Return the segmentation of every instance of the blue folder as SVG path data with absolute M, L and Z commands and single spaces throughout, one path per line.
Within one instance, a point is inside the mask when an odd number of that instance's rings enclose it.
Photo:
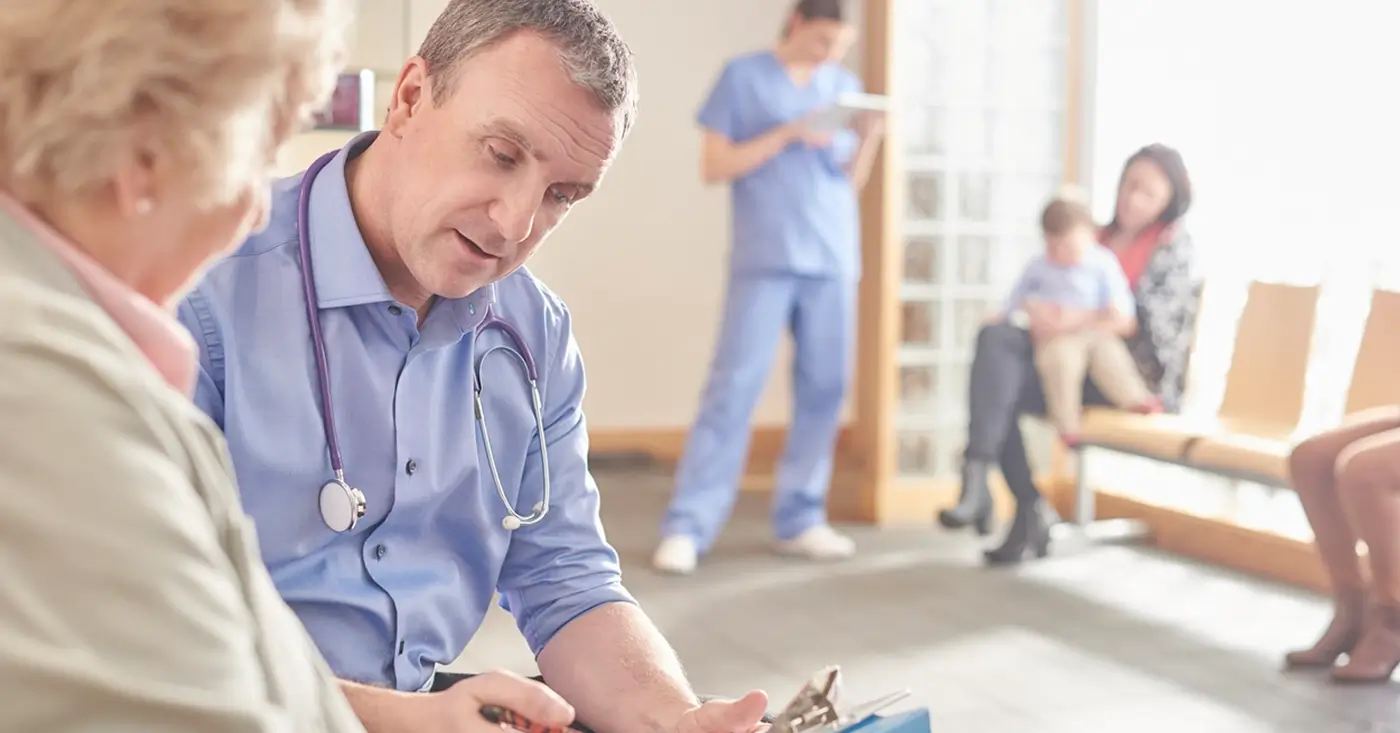
M 922 708 L 888 716 L 882 716 L 873 714 L 841 730 L 840 733 L 931 733 L 931 728 L 929 712 L 926 708 Z

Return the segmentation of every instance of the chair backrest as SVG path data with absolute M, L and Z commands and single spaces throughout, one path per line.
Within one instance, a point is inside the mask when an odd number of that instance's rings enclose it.
M 1219 414 L 1223 418 L 1238 419 L 1291 428 L 1296 426 L 1302 415 L 1308 362 L 1315 322 L 1319 288 L 1315 286 L 1301 286 L 1254 282 L 1250 285 L 1246 303 L 1238 323 L 1231 362 Z
M 1373 292 L 1370 310 L 1354 365 L 1346 405 L 1346 412 L 1350 413 L 1373 407 L 1400 404 L 1400 293 L 1378 290 Z

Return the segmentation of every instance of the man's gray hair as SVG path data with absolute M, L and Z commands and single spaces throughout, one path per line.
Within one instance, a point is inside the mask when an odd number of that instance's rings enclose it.
M 602 107 L 621 116 L 623 137 L 629 132 L 635 120 L 637 108 L 637 76 L 631 52 L 614 25 L 590 0 L 452 0 L 430 28 L 418 52 L 425 61 L 430 78 L 434 78 L 433 102 L 440 105 L 450 97 L 456 86 L 453 82 L 462 63 L 476 54 L 518 32 L 535 32 L 553 41 L 558 47 L 561 61 L 575 83 L 592 93 Z

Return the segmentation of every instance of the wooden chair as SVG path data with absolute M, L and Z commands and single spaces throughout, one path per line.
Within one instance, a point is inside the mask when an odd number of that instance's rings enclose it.
M 1175 462 L 1182 460 L 1191 444 L 1207 436 L 1229 434 L 1288 436 L 1295 429 L 1302 414 L 1304 385 L 1319 293 L 1319 288 L 1252 282 L 1239 322 L 1223 400 L 1216 415 L 1206 419 L 1174 415 L 1143 416 L 1115 410 L 1092 410 L 1086 415 L 1082 436 L 1083 445 Z M 1201 317 L 1210 317 L 1203 309 Z
M 1295 441 L 1296 418 L 1292 428 L 1286 429 L 1283 421 L 1262 425 L 1233 426 L 1225 433 L 1201 438 L 1189 447 L 1187 457 L 1189 464 L 1211 472 L 1238 477 L 1284 487 L 1289 480 L 1288 459 Z M 1345 408 L 1348 413 L 1375 406 L 1400 404 L 1400 375 L 1395 367 L 1400 363 L 1400 293 L 1377 291 L 1373 294 L 1371 308 L 1354 365 Z M 1281 386 L 1276 398 L 1281 399 L 1286 396 Z
M 1400 293 L 1378 290 L 1373 293 L 1369 315 L 1353 369 L 1345 410 L 1347 414 L 1374 407 L 1400 404 Z

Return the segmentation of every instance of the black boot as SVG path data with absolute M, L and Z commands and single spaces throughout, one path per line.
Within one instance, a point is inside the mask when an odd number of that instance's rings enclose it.
M 960 498 L 956 506 L 939 512 L 938 520 L 945 528 L 958 529 L 974 524 L 978 535 L 990 535 L 993 512 L 993 504 L 988 485 L 988 476 L 990 467 L 985 461 L 965 460 L 962 475 L 962 486 Z
M 1012 524 L 1003 542 L 999 547 L 983 552 L 987 564 L 996 565 L 1012 564 L 1021 562 L 1027 553 L 1033 553 L 1036 558 L 1043 558 L 1048 554 L 1051 540 L 1050 531 L 1056 517 L 1043 500 L 1018 504 Z

